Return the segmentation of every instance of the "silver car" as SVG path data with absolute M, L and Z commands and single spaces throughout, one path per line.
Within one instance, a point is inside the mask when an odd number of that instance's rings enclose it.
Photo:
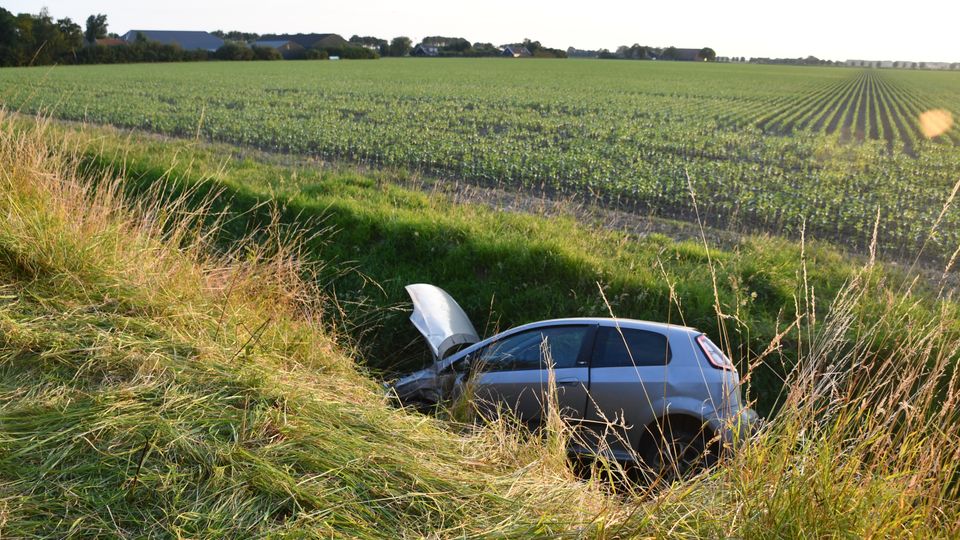
M 627 463 L 641 459 L 655 465 L 667 455 L 684 468 L 732 443 L 756 418 L 756 414 L 741 404 L 738 372 L 723 352 L 702 332 L 682 326 L 626 319 L 574 318 L 543 321 L 524 325 L 481 340 L 462 308 L 442 289 L 425 283 L 406 286 L 415 308 L 410 320 L 425 337 L 435 360 L 431 366 L 397 380 L 391 387 L 402 403 L 421 407 L 437 404 L 462 394 L 469 379 L 474 400 L 484 411 L 506 407 L 527 423 L 536 425 L 543 421 L 550 368 L 554 375 L 557 403 L 564 418 L 578 428 L 580 444 L 572 451 L 604 454 Z

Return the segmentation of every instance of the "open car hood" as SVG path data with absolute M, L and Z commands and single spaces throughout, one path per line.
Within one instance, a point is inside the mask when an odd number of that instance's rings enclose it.
M 469 345 L 481 341 L 470 320 L 453 298 L 441 288 L 428 284 L 413 284 L 405 287 L 412 300 L 414 308 L 410 320 L 425 338 L 435 358 L 439 360 L 447 356 L 448 351 L 459 345 Z

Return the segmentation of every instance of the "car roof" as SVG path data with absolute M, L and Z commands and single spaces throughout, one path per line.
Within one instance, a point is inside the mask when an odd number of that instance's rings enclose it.
M 561 318 L 538 321 L 511 328 L 490 336 L 459 351 L 437 362 L 439 366 L 444 367 L 462 358 L 464 354 L 483 347 L 496 340 L 516 333 L 532 329 L 566 325 L 585 324 L 597 324 L 601 326 L 618 326 L 622 328 L 668 331 L 686 333 L 692 336 L 702 333 L 695 328 L 672 324 L 624 318 L 594 317 L 581 317 L 579 318 Z
M 570 324 L 598 324 L 602 326 L 618 326 L 628 328 L 671 330 L 698 334 L 701 332 L 695 328 L 667 323 L 649 321 L 625 318 L 595 317 L 580 317 L 576 318 L 566 318 L 552 319 L 534 322 L 512 328 L 498 334 L 511 333 L 525 329 L 530 329 L 542 326 L 554 326 Z

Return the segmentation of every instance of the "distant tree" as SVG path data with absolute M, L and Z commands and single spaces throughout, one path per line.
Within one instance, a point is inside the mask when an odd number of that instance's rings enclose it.
M 445 56 L 462 56 L 464 52 L 471 48 L 471 43 L 464 38 L 453 38 L 440 48 L 440 55 Z
M 566 51 L 545 47 L 538 41 L 530 40 L 529 38 L 525 38 L 521 45 L 526 48 L 530 52 L 532 56 L 542 58 L 566 58 L 567 54 Z
M 350 43 L 368 48 L 369 49 L 377 51 L 381 56 L 385 56 L 389 54 L 389 44 L 386 40 L 370 36 L 363 36 L 353 35 L 349 40 Z
M 643 60 L 648 59 L 651 49 L 648 47 L 639 45 L 635 43 L 631 46 L 623 45 L 617 48 L 616 52 L 611 55 L 617 58 L 635 60 Z
M 424 45 L 430 45 L 440 47 L 442 47 L 453 41 L 464 38 L 459 38 L 443 36 L 427 36 L 422 39 L 421 43 Z
M 108 29 L 107 22 L 107 16 L 104 14 L 98 14 L 96 15 L 90 15 L 86 21 L 86 29 L 84 33 L 84 39 L 87 44 L 95 44 L 97 39 L 106 38 Z
M 703 47 L 699 52 L 699 56 L 707 61 L 712 62 L 716 61 L 716 57 L 717 57 L 716 53 L 713 49 L 708 47 Z
M 483 56 L 497 56 L 500 54 L 500 50 L 491 43 L 476 42 L 468 49 L 463 52 L 464 56 L 480 57 Z
M 329 54 L 327 51 L 318 49 L 307 49 L 303 55 L 303 58 L 309 60 L 325 60 L 329 58 Z
M 14 20 L 14 34 L 16 55 L 16 65 L 48 65 L 64 61 L 69 62 L 74 55 L 76 49 L 82 46 L 82 29 L 68 18 L 54 21 L 45 7 L 36 15 L 22 13 L 17 15 Z
M 0 66 L 14 66 L 19 64 L 19 42 L 17 34 L 17 20 L 12 13 L 0 7 Z
M 220 60 L 252 60 L 254 57 L 254 53 L 252 49 L 242 44 L 234 42 L 228 42 L 216 50 L 214 57 Z
M 258 60 L 279 60 L 283 59 L 282 53 L 273 47 L 268 47 L 252 46 L 251 50 L 253 54 L 253 59 Z
M 57 19 L 57 27 L 59 31 L 62 51 L 71 53 L 83 46 L 83 31 L 79 24 L 74 23 L 70 18 Z
M 634 43 L 629 49 L 630 58 L 637 60 L 643 60 L 647 58 L 647 47 Z
M 392 39 L 389 46 L 389 56 L 399 57 L 408 55 L 412 49 L 412 42 L 409 37 L 400 36 Z
M 249 43 L 256 41 L 260 38 L 259 34 L 255 33 L 238 31 L 236 30 L 225 32 L 221 30 L 212 31 L 211 34 L 226 41 L 231 41 Z

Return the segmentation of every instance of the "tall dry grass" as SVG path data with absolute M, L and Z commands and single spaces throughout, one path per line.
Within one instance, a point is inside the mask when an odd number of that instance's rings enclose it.
M 0 442 L 0 533 L 3 537 L 182 536 L 186 537 L 292 535 L 358 537 L 443 537 L 493 534 L 522 537 L 590 526 L 597 507 L 589 488 L 571 480 L 558 479 L 534 464 L 512 467 L 472 453 L 493 438 L 450 429 L 445 423 L 389 408 L 381 389 L 349 356 L 353 348 L 325 316 L 337 306 L 310 277 L 317 271 L 298 257 L 302 238 L 282 230 L 253 232 L 251 238 L 227 249 L 209 244 L 218 219 L 188 193 L 172 199 L 156 191 L 132 199 L 124 194 L 125 177 L 89 177 L 79 165 L 78 148 L 53 137 L 42 124 L 25 126 L 0 117 Z

